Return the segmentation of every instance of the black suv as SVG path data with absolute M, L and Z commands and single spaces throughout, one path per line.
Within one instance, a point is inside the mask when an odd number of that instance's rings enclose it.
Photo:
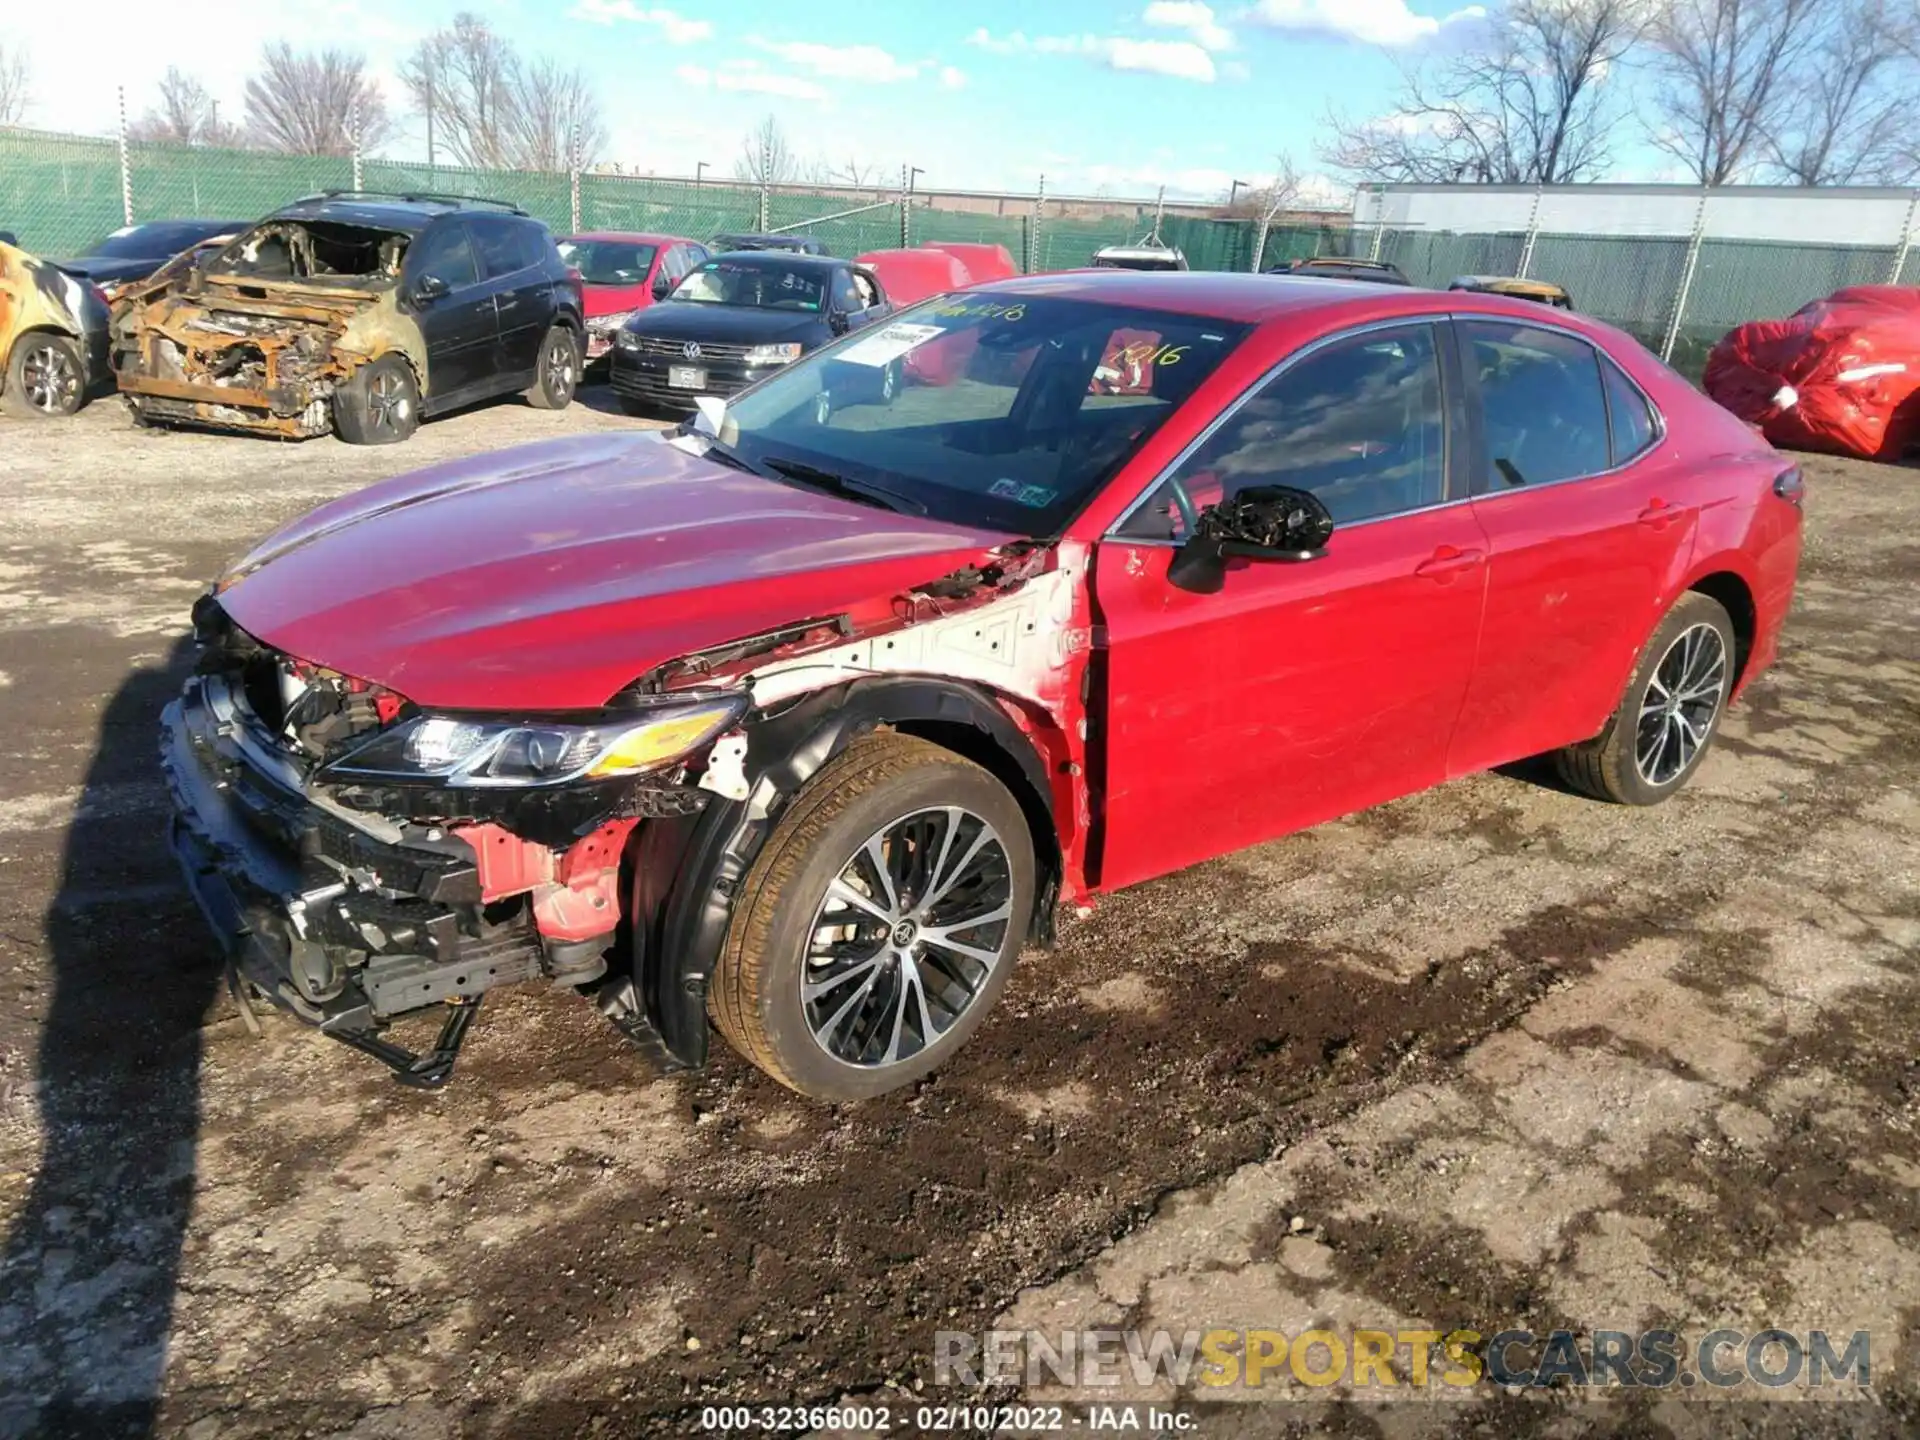
M 582 371 L 583 331 L 581 284 L 565 265 L 546 226 L 511 205 L 463 196 L 334 191 L 303 198 L 255 224 L 208 260 L 125 293 L 115 311 L 112 349 L 120 387 L 138 419 L 301 437 L 334 431 L 353 444 L 405 440 L 423 418 L 516 390 L 542 408 L 562 408 L 571 401 Z

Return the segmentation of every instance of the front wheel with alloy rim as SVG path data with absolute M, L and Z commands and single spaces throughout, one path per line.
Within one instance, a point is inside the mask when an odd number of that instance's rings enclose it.
M 333 402 L 335 433 L 350 444 L 373 445 L 398 443 L 412 436 L 420 422 L 420 395 L 412 368 L 403 355 L 389 353 L 362 366 L 334 393 Z
M 1699 766 L 1720 722 L 1735 679 L 1736 640 L 1729 614 L 1719 602 L 1700 592 L 1688 592 L 1667 614 L 1647 644 L 1619 706 L 1597 738 L 1556 752 L 1557 771 L 1569 785 L 1596 798 L 1642 806 L 1660 803 L 1681 788 Z
M 524 394 L 530 403 L 539 408 L 564 409 L 571 403 L 580 380 L 582 361 L 579 339 L 568 326 L 561 324 L 552 327 L 542 343 L 535 382 Z
M 12 413 L 34 417 L 66 416 L 77 412 L 85 400 L 84 366 L 79 348 L 70 337 L 45 332 L 31 332 L 18 338 L 9 357 L 3 397 Z
M 911 1083 L 946 1061 L 976 1029 L 999 996 L 1028 932 L 1034 900 L 1035 866 L 1031 839 L 1020 803 L 988 771 L 938 746 L 909 736 L 883 732 L 857 742 L 824 768 L 792 802 L 743 884 L 710 992 L 709 1013 L 733 1047 L 776 1080 L 807 1096 L 836 1102 L 869 1098 Z

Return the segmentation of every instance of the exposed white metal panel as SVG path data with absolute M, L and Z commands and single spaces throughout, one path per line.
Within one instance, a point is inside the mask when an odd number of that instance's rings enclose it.
M 1893 247 L 1900 244 L 1913 191 L 1874 187 L 1803 188 L 1754 186 L 1717 188 L 1708 196 L 1704 232 L 1708 239 L 1778 240 L 1802 243 Z M 1536 192 L 1528 187 L 1398 185 L 1357 189 L 1354 208 L 1355 226 L 1456 233 L 1525 232 Z M 1702 192 L 1691 186 L 1594 185 L 1548 187 L 1539 192 L 1538 229 L 1549 234 L 1688 237 L 1693 231 Z

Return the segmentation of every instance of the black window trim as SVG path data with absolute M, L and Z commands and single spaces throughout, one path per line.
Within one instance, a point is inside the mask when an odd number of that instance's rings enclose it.
M 1101 540 L 1148 548 L 1179 548 L 1185 540 L 1130 536 L 1122 533 L 1123 527 L 1181 467 L 1256 395 L 1288 370 L 1324 348 L 1358 336 L 1381 331 L 1426 326 L 1434 331 L 1434 351 L 1442 385 L 1443 464 L 1444 498 L 1438 502 L 1347 522 L 1336 527 L 1339 532 L 1468 503 L 1472 460 L 1479 452 L 1478 408 L 1470 401 L 1452 313 L 1437 312 L 1400 315 L 1351 326 L 1318 337 L 1283 356 L 1237 395 L 1159 471 L 1109 525 Z
M 1463 387 L 1468 393 L 1476 454 L 1471 470 L 1470 500 L 1486 501 L 1610 477 L 1624 471 L 1656 450 L 1667 438 L 1666 415 L 1634 377 L 1590 337 L 1562 324 L 1487 312 L 1454 312 L 1448 316 L 1458 335 L 1462 322 L 1504 322 L 1519 328 L 1537 329 L 1570 338 L 1586 346 L 1596 359 L 1596 377 L 1600 384 L 1603 414 L 1607 417 L 1608 465 L 1601 470 L 1494 490 L 1487 485 L 1487 474 L 1491 467 L 1485 450 L 1484 409 L 1478 385 L 1477 368 L 1466 363 L 1465 340 L 1459 342 Z M 1650 443 L 1623 460 L 1613 458 L 1612 413 L 1602 368 L 1610 365 L 1644 402 L 1654 425 Z

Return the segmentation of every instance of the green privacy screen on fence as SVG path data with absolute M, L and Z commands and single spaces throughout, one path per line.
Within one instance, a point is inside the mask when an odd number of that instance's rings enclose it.
M 1711 239 L 1702 241 L 1688 278 L 1688 238 L 1537 233 L 1529 254 L 1526 234 L 1349 228 L 1343 215 L 1319 226 L 1271 226 L 1257 260 L 1259 267 L 1315 255 L 1375 256 L 1398 264 L 1416 284 L 1443 287 L 1458 274 L 1517 274 L 1524 258 L 1527 275 L 1567 285 L 1578 309 L 1619 326 L 1657 349 L 1674 329 L 1679 367 L 1696 372 L 1706 346 L 1744 319 L 1785 314 L 1844 285 L 1920 280 L 1920 260 L 1896 247 Z M 694 183 L 637 176 L 488 171 L 367 159 L 359 167 L 363 189 L 465 193 L 511 201 L 562 234 L 572 227 L 576 201 L 581 228 L 650 231 L 706 240 L 719 233 L 773 229 L 814 236 L 833 254 L 846 255 L 937 240 L 995 243 L 1006 247 L 1018 268 L 1044 271 L 1086 266 L 1103 246 L 1137 244 L 1155 229 L 1153 205 L 1095 220 L 1036 214 L 1031 197 L 1004 197 L 998 214 L 936 207 L 925 194 L 873 203 L 870 195 L 767 192 L 727 182 Z M 118 144 L 111 140 L 0 128 L 0 230 L 12 230 L 27 249 L 50 256 L 76 255 L 123 223 L 129 198 L 134 220 L 188 217 L 252 220 L 301 195 L 354 184 L 353 160 L 135 143 L 128 146 L 124 193 Z M 1183 251 L 1194 270 L 1256 269 L 1257 221 L 1168 215 L 1158 224 L 1162 241 Z

